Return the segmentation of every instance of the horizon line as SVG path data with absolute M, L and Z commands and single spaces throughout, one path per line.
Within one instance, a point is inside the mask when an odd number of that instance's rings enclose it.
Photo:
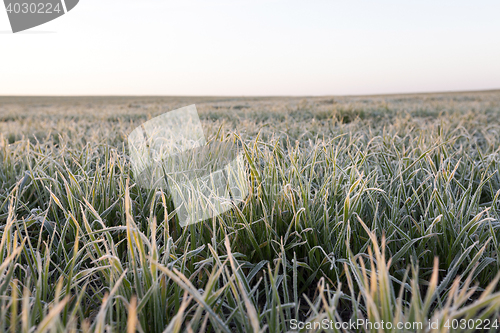
M 229 97 L 238 98 L 310 98 L 333 97 L 371 97 L 388 96 L 411 95 L 421 95 L 444 94 L 484 93 L 489 93 L 500 92 L 500 88 L 495 88 L 491 89 L 469 90 L 453 90 L 433 91 L 411 92 L 373 93 L 375 94 L 355 94 L 337 95 L 333 94 L 311 95 L 158 95 L 154 94 L 150 95 L 146 94 L 142 95 L 128 94 L 109 94 L 97 95 L 93 94 L 71 95 L 16 95 L 18 94 L 4 95 L 0 94 L 0 98 L 18 97 L 33 98 L 42 97 L 65 98 L 96 97 L 157 97 L 167 97 L 206 98 L 208 97 L 213 98 L 217 98 L 221 97 L 225 98 Z

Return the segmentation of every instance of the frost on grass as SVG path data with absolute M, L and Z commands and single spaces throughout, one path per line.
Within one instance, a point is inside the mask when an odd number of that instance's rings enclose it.
M 500 310 L 498 276 L 500 265 L 500 153 L 500 92 L 479 93 L 358 97 L 276 98 L 86 98 L 40 98 L 0 97 L 0 331 L 21 332 L 71 331 L 214 332 L 281 332 L 290 329 L 292 320 L 308 322 L 363 320 L 391 322 L 438 321 L 444 325 L 436 330 L 425 326 L 416 332 L 445 332 L 447 320 L 489 319 L 492 332 Z M 192 185 L 201 188 L 225 182 L 221 196 L 241 199 L 228 210 L 182 229 L 178 202 L 162 176 L 154 186 L 142 184 L 136 177 L 146 170 L 150 159 L 160 162 L 162 175 L 179 173 L 178 185 L 214 174 L 207 182 Z M 175 135 L 161 135 L 191 149 L 165 154 L 162 141 L 150 140 L 149 146 L 159 150 L 150 155 L 135 152 L 143 161 L 134 166 L 128 146 L 128 134 L 157 116 L 196 102 L 202 127 L 182 136 L 184 119 L 171 128 Z M 239 153 L 219 153 L 236 144 Z M 159 128 L 145 126 L 151 139 Z M 249 193 L 238 193 L 239 188 L 247 188 Z

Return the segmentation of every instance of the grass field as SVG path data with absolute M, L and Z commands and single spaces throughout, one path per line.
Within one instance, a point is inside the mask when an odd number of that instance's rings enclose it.
M 324 320 L 337 323 L 361 320 L 394 324 L 394 329 L 336 329 L 334 324 L 330 332 L 474 332 L 470 319 L 490 332 L 500 331 L 500 95 L 500 91 L 485 92 L 356 97 L 269 98 L 161 97 L 100 97 L 58 98 L 0 97 L 0 332 L 282 332 L 294 329 L 296 322 L 309 323 L 303 331 L 321 331 Z M 168 193 L 136 187 L 126 145 L 128 132 L 158 114 L 196 103 L 208 139 L 215 141 L 235 141 L 243 148 L 248 166 L 250 195 L 245 203 L 214 219 L 181 229 Z M 395 328 L 398 322 L 416 325 L 406 329 Z M 428 328 L 429 321 L 438 323 Z

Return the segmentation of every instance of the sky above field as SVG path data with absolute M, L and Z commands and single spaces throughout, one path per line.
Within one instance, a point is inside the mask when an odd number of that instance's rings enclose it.
M 500 88 L 500 1 L 313 1 L 233 0 L 221 1 L 101 0 L 80 0 L 79 5 L 65 16 L 23 33 L 12 35 L 6 11 L 0 7 L 0 95 L 323 95 L 367 94 L 495 89 Z

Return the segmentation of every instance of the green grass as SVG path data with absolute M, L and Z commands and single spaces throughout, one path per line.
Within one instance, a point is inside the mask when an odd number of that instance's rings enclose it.
M 40 98 L 0 97 L 0 332 L 283 332 L 291 329 L 293 320 L 315 323 L 368 319 L 374 322 L 423 322 L 423 329 L 406 330 L 410 332 L 447 332 L 446 320 L 491 319 L 500 321 L 500 289 L 498 283 L 500 267 L 500 92 L 479 93 L 326 98 L 165 98 L 160 97 L 114 98 Z M 131 130 L 153 116 L 196 102 L 208 139 L 237 142 L 244 150 L 249 170 L 247 202 L 216 218 L 183 229 L 178 225 L 168 193 L 136 187 L 128 158 L 126 136 Z M 440 322 L 438 329 L 427 329 L 428 320 Z M 372 330 L 367 332 L 401 332 L 405 330 Z M 457 329 L 452 332 L 473 332 L 473 329 Z

